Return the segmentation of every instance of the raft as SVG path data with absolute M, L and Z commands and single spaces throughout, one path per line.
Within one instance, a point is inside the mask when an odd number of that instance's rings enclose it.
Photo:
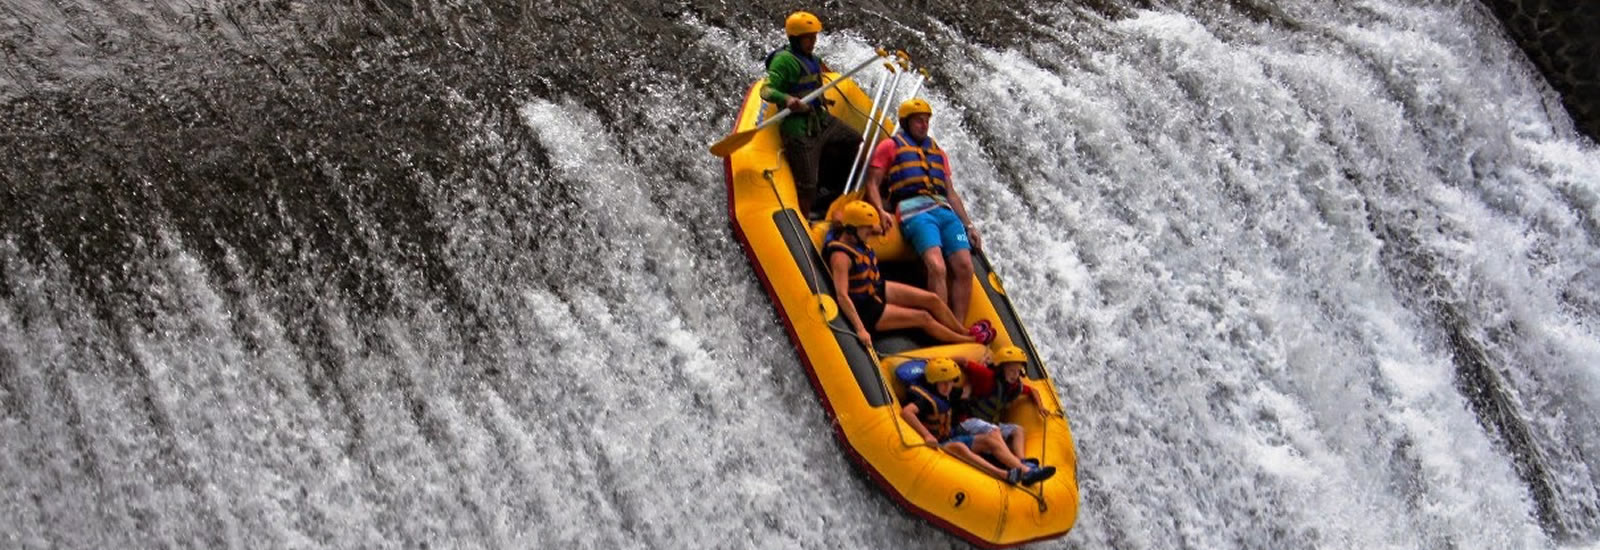
M 999 333 L 991 346 L 1016 345 L 1029 353 L 1024 382 L 1040 393 L 1049 416 L 1041 415 L 1027 398 L 1020 400 L 1007 411 L 1007 420 L 1025 428 L 1026 455 L 1058 468 L 1056 476 L 1027 488 L 1009 484 L 925 443 L 900 414 L 907 390 L 894 374 L 895 367 L 912 358 L 955 357 L 978 360 L 987 352 L 981 344 L 938 345 L 919 333 L 874 334 L 875 354 L 857 339 L 848 320 L 837 311 L 830 275 L 818 253 L 827 223 L 809 223 L 798 210 L 789 166 L 783 157 L 777 125 L 771 125 L 725 159 L 725 173 L 731 226 L 780 316 L 844 450 L 894 501 L 933 524 L 982 548 L 1005 548 L 1066 535 L 1076 522 L 1078 503 L 1076 460 L 1071 432 L 1058 396 L 1001 283 L 985 256 L 974 251 L 975 284 L 966 324 L 988 318 Z M 922 264 L 900 236 L 897 223 L 889 233 L 872 243 L 886 277 L 921 286 Z M 848 79 L 826 92 L 832 115 L 862 132 L 872 100 Z M 732 130 L 751 130 L 778 110 L 758 97 L 764 80 L 758 80 L 748 89 Z M 833 201 L 833 208 L 859 196 L 858 192 Z

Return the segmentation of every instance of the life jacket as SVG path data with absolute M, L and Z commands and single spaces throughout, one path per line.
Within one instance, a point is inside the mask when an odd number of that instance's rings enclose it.
M 894 157 L 884 180 L 888 193 L 888 202 L 893 206 L 901 201 L 921 195 L 929 196 L 941 202 L 946 201 L 949 186 L 945 153 L 929 135 L 923 144 L 917 142 L 903 130 L 892 137 L 897 147 Z
M 970 397 L 963 402 L 965 415 L 994 423 L 999 423 L 1001 415 L 1012 401 L 1021 395 L 1022 387 L 1021 380 L 1014 386 L 1005 382 L 1002 372 L 994 372 L 994 390 L 988 395 Z
M 780 52 L 787 51 L 799 61 L 804 71 L 802 77 L 789 89 L 779 91 L 797 98 L 802 98 L 822 86 L 822 75 L 828 68 L 816 57 L 796 52 L 786 46 L 778 49 L 768 54 L 764 62 L 764 66 L 770 66 L 772 59 Z M 826 108 L 820 96 L 809 103 L 814 109 L 821 109 Z
M 831 229 L 825 237 L 824 257 L 828 258 L 836 251 L 845 253 L 850 257 L 851 265 L 848 273 L 849 281 L 848 295 L 853 300 L 875 300 L 880 303 L 886 303 L 885 284 L 881 276 L 874 251 L 863 243 L 856 245 L 851 245 L 843 241 L 837 231 Z
M 935 438 L 941 441 L 951 436 L 952 414 L 950 404 L 937 395 L 921 386 L 913 385 L 909 390 L 922 396 L 929 402 L 934 404 L 936 411 L 923 411 L 919 409 L 918 418 Z

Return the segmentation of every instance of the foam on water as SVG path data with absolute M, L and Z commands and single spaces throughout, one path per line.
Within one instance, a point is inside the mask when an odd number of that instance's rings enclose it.
M 1587 548 L 1595 538 L 1600 448 L 1600 151 L 1574 133 L 1521 58 L 1475 4 L 1287 2 L 1253 18 L 1207 2 L 1107 18 L 1071 7 L 1039 7 L 1032 41 L 1018 46 L 970 39 L 952 22 L 894 22 L 928 45 L 913 53 L 937 75 L 923 89 L 967 207 L 1065 402 L 1076 435 L 1083 496 L 1078 528 L 1040 547 L 1391 547 Z M 418 197 L 417 226 L 440 236 L 425 263 L 354 190 L 331 216 L 352 228 L 332 249 L 302 248 L 320 229 L 292 219 L 274 244 L 309 264 L 363 261 L 394 308 L 373 308 L 329 281 L 251 267 L 244 243 L 183 233 L 164 222 L 142 235 L 121 274 L 138 292 L 98 302 L 54 243 L 0 236 L 0 489 L 5 547 L 211 547 L 957 547 L 961 544 L 900 510 L 845 459 L 767 298 L 727 228 L 721 166 L 703 148 L 721 134 L 778 31 L 723 28 L 716 12 L 674 18 L 692 37 L 676 51 L 719 73 L 638 74 L 633 89 L 584 89 L 509 102 L 449 91 L 442 101 L 468 116 L 461 134 L 441 137 L 457 170 L 401 173 Z M 61 23 L 37 31 L 70 78 L 109 74 L 122 58 L 93 61 Z M 873 43 L 854 30 L 827 36 L 820 49 L 837 69 L 869 56 Z M 1475 389 L 1461 386 L 1480 356 L 1509 415 L 1486 415 Z M 0 75 L 8 97 L 24 95 L 21 72 Z M 63 17 L 28 3 L 29 21 Z M 1525 450 L 1507 442 L 1511 427 L 1527 434 Z M 725 101 L 685 101 L 719 87 Z M 635 74 L 638 60 L 617 59 L 614 70 Z M 360 259 L 331 257 L 330 251 L 367 251 Z M 159 37 L 182 31 L 150 23 Z

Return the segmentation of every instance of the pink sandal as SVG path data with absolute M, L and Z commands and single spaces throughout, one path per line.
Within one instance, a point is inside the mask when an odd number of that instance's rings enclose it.
M 981 344 L 987 345 L 993 341 L 997 334 L 991 323 L 987 320 L 981 320 L 972 325 L 968 330 L 968 334 Z

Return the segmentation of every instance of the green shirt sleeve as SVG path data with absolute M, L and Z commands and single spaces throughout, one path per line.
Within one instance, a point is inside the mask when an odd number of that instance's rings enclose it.
M 760 93 L 764 100 L 775 104 L 780 109 L 785 108 L 791 95 L 785 91 L 793 89 L 806 74 L 804 67 L 799 59 L 791 52 L 786 49 L 774 55 L 767 68 L 766 84 Z M 817 115 L 813 114 L 809 116 L 790 116 L 782 121 L 779 127 L 780 134 L 784 136 L 809 135 L 812 119 Z
M 785 50 L 774 55 L 767 68 L 767 81 L 760 95 L 764 100 L 777 104 L 780 108 L 785 105 L 790 95 L 784 91 L 794 87 L 804 73 L 804 69 L 794 55 Z

